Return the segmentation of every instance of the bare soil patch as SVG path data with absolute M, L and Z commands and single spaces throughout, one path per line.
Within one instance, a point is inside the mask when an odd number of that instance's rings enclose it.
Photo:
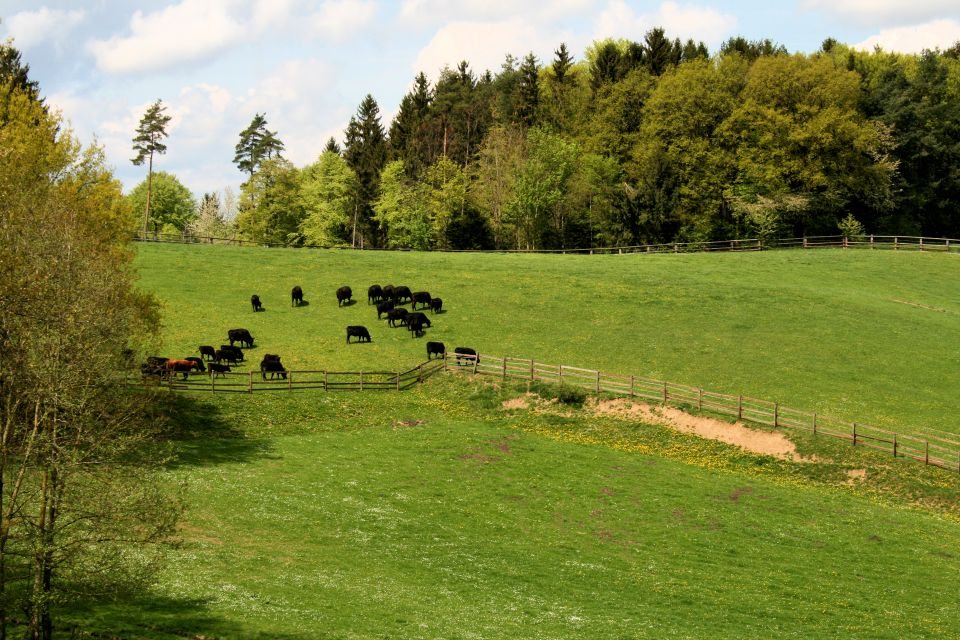
M 739 422 L 733 424 L 712 418 L 692 415 L 671 407 L 653 406 L 622 399 L 602 400 L 591 399 L 586 406 L 596 414 L 639 420 L 669 427 L 682 432 L 720 441 L 739 447 L 751 452 L 794 461 L 807 461 L 796 452 L 795 445 L 781 433 L 754 430 Z
M 866 469 L 854 469 L 846 471 L 848 479 L 846 481 L 848 485 L 854 485 L 858 484 L 862 482 L 866 479 L 867 473 Z

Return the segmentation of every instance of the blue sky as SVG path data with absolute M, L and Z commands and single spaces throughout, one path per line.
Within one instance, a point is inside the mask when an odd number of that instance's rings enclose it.
M 40 3 L 35 0 L 0 0 L 0 38 L 13 38 L 49 103 L 60 109 L 82 142 L 99 141 L 127 190 L 144 178 L 144 169 L 130 164 L 132 134 L 146 107 L 159 97 L 172 117 L 167 154 L 156 159 L 155 168 L 172 172 L 195 193 L 238 187 L 244 177 L 232 163 L 237 136 L 258 111 L 266 114 L 269 125 L 287 146 L 286 156 L 300 167 L 314 160 L 330 135 L 342 141 L 342 132 L 364 95 L 371 92 L 380 105 L 385 129 L 418 70 L 434 79 L 443 65 L 468 60 L 475 71 L 497 70 L 508 52 L 519 58 L 532 51 L 541 61 L 549 61 L 561 41 L 579 58 L 592 41 L 608 36 L 640 40 L 649 28 L 663 25 L 669 37 L 703 39 L 713 51 L 730 35 L 772 39 L 792 51 L 813 52 L 827 36 L 860 47 L 915 52 L 924 48 L 947 47 L 960 39 L 960 0 L 777 0 L 729 2 L 710 1 L 566 0 L 539 2 L 516 0 L 181 0 L 172 1 L 88 0 Z

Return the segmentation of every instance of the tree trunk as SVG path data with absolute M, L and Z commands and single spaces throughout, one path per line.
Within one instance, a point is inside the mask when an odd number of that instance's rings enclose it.
M 151 198 L 152 176 L 152 161 L 153 153 L 151 152 L 149 156 L 147 190 L 147 195 L 144 218 L 143 235 L 145 240 L 147 236 Z

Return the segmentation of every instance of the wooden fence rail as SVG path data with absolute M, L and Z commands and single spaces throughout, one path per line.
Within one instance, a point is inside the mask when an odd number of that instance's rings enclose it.
M 592 247 L 557 249 L 504 249 L 480 251 L 476 250 L 443 250 L 454 253 L 539 253 L 607 255 L 612 254 L 662 253 L 729 252 L 760 251 L 774 249 L 852 248 L 960 252 L 960 240 L 934 237 L 865 235 L 857 238 L 849 238 L 842 236 L 812 236 L 796 238 L 764 239 L 755 238 L 694 242 L 683 242 L 605 247 Z M 257 242 L 234 237 L 230 238 L 185 234 L 139 233 L 133 236 L 133 241 L 164 243 L 275 247 L 284 247 L 290 245 Z M 356 250 L 348 246 L 305 245 L 301 248 L 322 249 Z M 410 251 L 407 249 L 374 249 L 378 251 Z
M 854 446 L 861 446 L 891 453 L 895 457 L 907 458 L 960 473 L 960 436 L 943 432 L 941 436 L 927 432 L 905 434 L 858 422 L 849 422 L 829 416 L 784 406 L 776 402 L 739 395 L 724 394 L 697 387 L 641 377 L 605 373 L 601 371 L 568 366 L 539 363 L 531 359 L 500 357 L 483 354 L 451 369 L 465 370 L 476 374 L 511 379 L 570 385 L 586 389 L 594 393 L 605 393 L 634 398 L 681 408 L 707 411 L 778 429 L 792 429 L 849 441 Z

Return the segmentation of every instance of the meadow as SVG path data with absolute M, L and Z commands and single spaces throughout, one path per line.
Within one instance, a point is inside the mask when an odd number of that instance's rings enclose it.
M 450 373 L 408 391 L 178 396 L 169 429 L 177 450 L 167 472 L 172 484 L 182 485 L 186 511 L 179 539 L 154 591 L 69 615 L 91 633 L 128 638 L 836 638 L 938 638 L 955 636 L 960 569 L 960 476 L 836 442 L 793 435 L 805 462 L 780 460 L 668 429 L 545 399 L 511 410 L 503 404 L 527 389 Z M 244 326 L 258 339 L 250 354 L 281 353 L 288 368 L 404 369 L 424 359 L 427 339 L 493 353 L 658 377 L 757 396 L 905 430 L 915 425 L 958 432 L 950 414 L 960 330 L 959 264 L 953 256 L 859 251 L 775 252 L 737 255 L 563 256 L 339 252 L 146 245 L 139 247 L 140 283 L 164 302 L 163 353 L 173 356 L 194 355 L 198 344 L 220 344 L 228 328 Z M 401 283 L 442 296 L 445 309 L 423 339 L 387 327 L 366 304 L 366 286 Z M 367 324 L 373 343 L 344 344 L 346 324 Z M 334 290 L 350 284 L 358 303 L 338 309 Z M 292 309 L 288 291 L 300 284 L 310 305 Z M 258 292 L 268 310 L 253 315 L 248 302 Z

